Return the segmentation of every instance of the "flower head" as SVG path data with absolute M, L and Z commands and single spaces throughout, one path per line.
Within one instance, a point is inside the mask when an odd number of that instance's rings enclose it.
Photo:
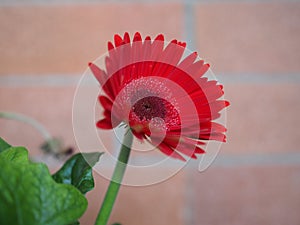
M 214 80 L 210 80 L 204 76 L 210 66 L 202 60 L 198 60 L 197 52 L 184 57 L 186 44 L 175 40 L 171 41 L 166 47 L 162 33 L 153 40 L 148 36 L 143 40 L 140 34 L 136 32 L 131 42 L 129 34 L 125 33 L 123 38 L 118 35 L 114 35 L 114 43 L 108 42 L 109 53 L 105 60 L 105 69 L 101 69 L 91 62 L 89 66 L 105 93 L 99 95 L 99 100 L 104 109 L 103 118 L 97 122 L 97 127 L 103 129 L 112 129 L 124 121 L 138 139 L 148 141 L 169 156 L 184 160 L 183 155 L 196 159 L 196 154 L 205 153 L 205 145 L 208 140 L 213 140 L 225 142 L 225 134 L 226 128 L 222 125 L 213 121 L 220 117 L 220 111 L 229 105 L 228 101 L 220 100 L 223 95 L 223 87 Z

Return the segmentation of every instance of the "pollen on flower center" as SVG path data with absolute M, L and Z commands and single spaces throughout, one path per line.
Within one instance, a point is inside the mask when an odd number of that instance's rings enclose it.
M 132 108 L 134 113 L 138 116 L 140 120 L 147 119 L 145 120 L 150 120 L 153 118 L 159 117 L 160 118 L 165 118 L 167 112 L 165 106 L 165 100 L 159 97 L 155 96 L 148 96 L 139 100 L 134 104 Z
M 160 79 L 156 77 L 142 77 L 138 79 L 132 80 L 126 84 L 119 94 L 114 103 L 119 106 L 120 111 L 116 112 L 120 114 L 119 118 L 125 118 L 124 121 L 128 122 L 129 125 L 134 127 L 135 130 L 140 130 L 141 127 L 146 127 L 150 124 L 166 129 L 173 126 L 178 126 L 180 123 L 179 113 L 180 113 L 174 94 L 170 87 L 172 87 L 169 82 L 165 79 Z M 158 120 L 163 122 L 163 126 L 161 123 L 157 123 Z M 157 121 L 152 119 L 156 119 L 157 117 Z

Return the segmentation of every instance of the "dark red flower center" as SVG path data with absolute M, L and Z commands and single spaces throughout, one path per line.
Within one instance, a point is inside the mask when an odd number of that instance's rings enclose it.
M 138 116 L 140 120 L 147 119 L 145 120 L 150 120 L 157 117 L 164 119 L 167 113 L 165 105 L 166 100 L 156 96 L 148 96 L 139 100 L 134 104 L 132 108 L 134 113 Z

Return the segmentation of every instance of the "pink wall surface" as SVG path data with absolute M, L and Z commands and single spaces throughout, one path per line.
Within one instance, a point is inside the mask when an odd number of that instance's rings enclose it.
M 72 127 L 72 104 L 77 82 L 87 67 L 87 63 L 94 60 L 106 51 L 107 41 L 112 39 L 115 33 L 123 34 L 126 30 L 132 34 L 138 30 L 143 36 L 164 33 L 167 40 L 177 39 L 187 41 L 187 47 L 199 53 L 211 66 L 218 79 L 224 84 L 225 97 L 232 103 L 227 112 L 228 141 L 222 147 L 219 155 L 209 169 L 202 173 L 198 172 L 198 161 L 192 162 L 180 172 L 164 182 L 146 187 L 122 187 L 110 222 L 121 222 L 126 225 L 300 225 L 300 149 L 299 145 L 300 109 L 299 99 L 300 91 L 300 3 L 296 1 L 257 1 L 251 0 L 239 1 L 203 0 L 178 1 L 168 0 L 160 1 L 142 0 L 111 1 L 65 0 L 60 1 L 32 0 L 25 3 L 20 0 L 0 1 L 0 111 L 11 111 L 23 114 L 34 118 L 46 127 L 52 135 L 62 138 L 65 144 L 77 149 Z M 28 125 L 0 118 L 0 136 L 12 144 L 26 146 L 33 156 L 40 154 L 39 146 L 44 139 Z M 108 184 L 106 179 L 96 174 L 96 189 L 88 194 L 89 208 L 81 220 L 82 225 L 92 225 Z M 168 170 L 172 165 L 167 165 L 160 170 Z

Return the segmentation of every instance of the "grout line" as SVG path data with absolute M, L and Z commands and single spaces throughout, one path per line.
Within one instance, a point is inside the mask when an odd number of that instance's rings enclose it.
M 81 76 L 77 74 L 72 75 L 56 74 L 52 74 L 50 75 L 45 75 L 41 76 L 35 75 L 10 75 L 0 76 L 0 87 L 37 87 L 44 86 L 51 87 L 72 86 L 76 86 L 79 81 Z
M 185 180 L 186 178 L 186 182 L 184 182 L 184 193 L 183 218 L 184 224 L 189 225 L 193 225 L 197 224 L 196 221 L 194 221 L 196 217 L 195 213 L 195 209 L 194 205 L 195 201 L 194 200 L 195 196 L 197 196 L 197 190 L 195 190 L 195 185 L 191 185 L 191 184 L 195 178 L 194 176 L 194 172 L 190 171 L 192 170 L 187 170 Z
M 300 151 L 296 152 L 280 153 L 269 152 L 271 153 L 252 153 L 248 154 L 244 153 L 239 153 L 219 154 L 208 169 L 213 168 L 233 168 L 238 167 L 261 166 L 300 166 Z M 153 162 L 157 161 L 162 160 L 162 157 L 146 156 L 148 157 L 144 157 L 139 161 L 143 161 L 143 165 L 149 165 L 153 164 Z M 200 156 L 198 160 L 190 159 L 184 167 L 191 169 L 199 168 L 199 164 L 201 161 Z M 183 166 L 178 164 L 178 161 L 174 160 L 170 160 L 165 164 L 160 165 L 165 168 L 178 168 L 178 166 Z M 108 161 L 107 165 L 103 160 L 103 167 L 111 167 L 111 165 Z
M 189 1 L 184 1 L 183 8 L 184 31 L 184 40 L 187 40 L 187 48 L 190 49 L 196 49 L 196 45 L 195 26 L 196 26 L 195 21 L 195 13 L 194 4 L 193 4 Z M 194 221 L 193 221 L 196 216 L 194 212 L 193 207 L 194 202 L 193 199 L 196 193 L 196 191 L 193 186 L 194 185 L 189 185 L 191 181 L 192 177 L 189 170 L 188 172 L 187 170 L 187 174 L 186 176 L 187 182 L 184 182 L 184 190 L 185 190 L 183 198 L 184 200 L 183 204 L 182 216 L 183 224 L 194 224 Z
M 240 154 L 221 154 L 217 156 L 215 161 L 212 163 L 212 167 L 230 167 L 251 166 L 270 166 L 274 165 L 279 166 L 285 166 L 300 165 L 300 152 L 278 153 L 271 152 L 269 153 L 262 153 Z M 199 167 L 198 163 L 195 163 L 195 161 L 189 161 L 192 163 L 190 163 L 192 167 L 196 166 Z
M 189 2 L 185 1 L 183 7 L 184 5 L 184 11 L 183 9 L 184 17 L 184 40 L 187 40 L 187 48 L 190 49 L 196 49 L 196 44 L 195 37 L 196 39 L 195 32 L 195 14 L 194 5 Z
M 0 6 L 14 6 L 35 5 L 39 5 L 41 6 L 70 4 L 70 5 L 81 4 L 111 4 L 119 3 L 117 4 L 138 3 L 146 4 L 159 3 L 176 3 L 199 4 L 207 4 L 230 3 L 228 4 L 237 3 L 288 3 L 299 2 L 299 0 L 99 0 L 44 0 L 26 0 L 28 1 L 20 0 L 0 0 Z
M 51 74 L 47 75 L 40 75 L 42 76 L 34 75 L 0 75 L 0 87 L 41 87 L 39 86 L 54 87 L 77 86 L 77 85 L 82 75 L 76 74 L 72 75 L 60 74 Z M 218 80 L 222 83 L 227 84 L 300 84 L 300 73 L 280 74 L 274 74 L 252 73 L 221 73 L 216 76 Z M 91 85 L 95 83 L 95 81 L 92 77 L 88 79 L 87 85 Z
M 241 83 L 254 84 L 275 84 L 290 83 L 294 84 L 295 83 L 300 83 L 300 73 L 275 74 L 252 73 L 230 73 L 232 74 L 226 73 L 221 73 L 217 74 L 217 76 L 218 80 L 222 83 L 227 84 L 237 84 Z
M 297 169 L 299 168 L 300 164 L 300 152 L 296 153 L 260 153 L 244 155 L 243 154 L 227 155 L 219 155 L 212 165 L 208 170 L 211 168 L 220 168 L 224 169 L 228 168 L 262 166 L 266 167 L 271 166 L 298 166 Z M 192 159 L 186 169 L 186 180 L 184 188 L 185 192 L 184 197 L 183 218 L 184 224 L 194 225 L 199 223 L 195 219 L 197 218 L 195 214 L 195 195 L 196 197 L 199 190 L 195 190 L 195 185 L 190 185 L 193 181 L 195 177 L 195 168 L 199 168 L 199 162 L 193 160 Z
M 261 3 L 296 3 L 300 1 L 298 0 L 184 0 L 190 3 L 199 4 L 225 4 L 244 3 L 256 3 L 254 4 Z

